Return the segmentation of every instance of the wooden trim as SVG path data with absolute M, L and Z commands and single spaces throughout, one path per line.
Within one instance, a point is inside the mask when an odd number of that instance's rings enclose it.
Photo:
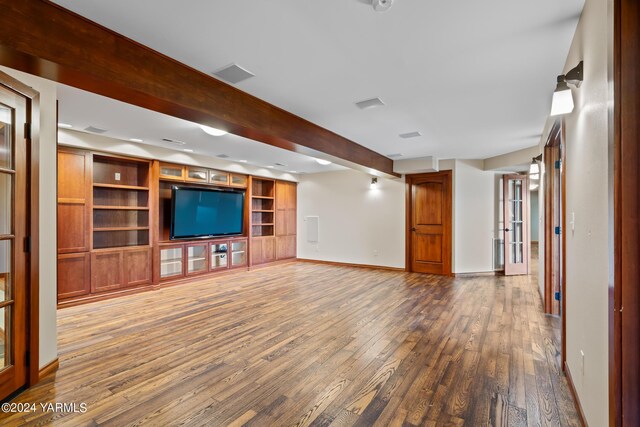
M 41 381 L 46 377 L 56 372 L 59 368 L 59 359 L 57 358 L 51 362 L 44 366 L 43 368 L 39 370 L 39 380 Z
M 30 354 L 30 365 L 28 369 L 28 386 L 35 385 L 39 380 L 39 265 L 39 183 L 40 129 L 40 94 L 32 88 L 3 72 L 0 72 L 0 84 L 7 86 L 27 98 L 27 119 L 31 124 L 31 138 L 28 145 L 28 190 L 29 198 L 28 218 L 29 234 L 31 238 L 31 250 L 28 256 L 28 297 L 27 301 L 28 319 L 27 331 L 28 335 L 27 350 Z
M 609 388 L 610 392 L 610 424 L 618 426 L 640 426 L 640 353 L 638 349 L 637 339 L 640 334 L 640 240 L 640 223 L 637 218 L 640 207 L 640 172 L 638 168 L 640 159 L 640 84 L 640 3 L 633 0 L 614 0 L 614 27 L 613 82 L 614 92 L 613 114 L 614 198 L 613 202 L 614 268 L 613 284 L 609 286 L 609 305 L 611 309 L 609 318 L 610 342 Z
M 164 55 L 49 1 L 35 0 L 1 0 L 2 10 L 0 17 L 0 63 L 9 67 L 168 115 L 218 128 L 283 149 L 317 157 L 319 153 L 346 160 L 367 173 L 370 168 L 389 176 L 399 177 L 393 170 L 393 161 L 369 149 L 210 76 Z
M 375 265 L 361 264 L 349 263 L 330 261 L 318 260 L 299 258 L 294 258 L 296 259 L 284 260 L 282 261 L 297 261 L 301 262 L 328 265 L 346 267 L 362 268 L 378 270 L 392 271 L 401 272 L 405 272 L 406 269 L 399 267 L 379 266 Z M 269 265 L 274 263 L 270 263 Z
M 60 309 L 75 306 L 83 304 L 105 300 L 120 296 L 140 293 L 154 290 L 153 285 L 144 285 L 140 286 L 136 286 L 128 288 L 102 291 L 84 296 L 71 298 L 67 300 L 58 301 L 57 308 Z
M 567 210 L 566 187 L 567 168 L 566 155 L 567 146 L 566 141 L 566 127 L 564 117 L 560 124 L 561 152 L 560 156 L 561 166 L 561 231 L 560 235 L 561 241 L 560 243 L 561 247 L 561 298 L 560 302 L 561 308 L 561 360 L 562 366 L 567 366 L 566 361 L 567 350 L 566 341 L 567 341 L 566 334 L 567 327 L 566 304 L 567 297 L 566 284 L 567 271 L 566 266 L 567 245 L 566 240 L 567 231 L 566 224 Z
M 563 364 L 563 369 L 566 375 L 567 382 L 578 414 L 580 418 L 581 426 L 588 427 L 583 409 L 578 395 L 576 391 L 575 387 L 568 364 L 565 361 Z

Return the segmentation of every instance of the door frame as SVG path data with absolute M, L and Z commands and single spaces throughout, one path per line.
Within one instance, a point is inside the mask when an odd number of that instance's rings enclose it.
M 640 398 L 640 358 L 637 347 L 637 341 L 630 341 L 624 337 L 640 335 L 640 269 L 637 264 L 640 257 L 640 226 L 637 217 L 640 206 L 640 174 L 637 167 L 640 156 L 640 122 L 636 119 L 640 108 L 640 58 L 637 53 L 640 49 L 640 5 L 637 1 L 625 0 L 613 0 L 613 54 L 609 56 L 609 68 L 612 74 L 614 92 L 612 107 L 610 107 L 609 145 L 613 159 L 613 166 L 609 163 L 610 190 L 613 186 L 613 200 L 609 200 L 610 213 L 609 230 L 613 235 L 613 275 L 609 285 L 609 421 L 612 426 L 630 426 L 640 424 L 640 407 L 637 403 Z
M 562 167 L 560 177 L 560 203 L 561 207 L 560 218 L 560 257 L 559 264 L 562 273 L 560 279 L 560 290 L 561 294 L 560 305 L 561 329 L 561 367 L 564 372 L 566 368 L 566 276 L 566 169 L 566 142 L 564 119 L 559 119 L 554 122 L 546 142 L 543 153 L 543 164 L 546 164 L 546 154 L 550 148 L 560 147 L 560 161 Z M 544 231 L 545 235 L 544 248 L 545 265 L 544 278 L 544 299 L 545 313 L 551 313 L 551 308 L 553 296 L 552 280 L 553 254 L 551 243 L 554 234 L 553 211 L 556 208 L 549 177 L 553 171 L 546 169 L 544 180 L 544 212 L 545 224 Z
M 29 195 L 28 202 L 28 218 L 27 222 L 28 234 L 31 238 L 30 250 L 27 256 L 28 269 L 26 276 L 29 282 L 27 288 L 27 311 L 28 323 L 26 327 L 28 337 L 26 350 L 29 355 L 27 386 L 31 386 L 39 382 L 39 248 L 39 178 L 40 114 L 40 93 L 0 70 L 0 85 L 5 86 L 26 98 L 27 104 L 27 120 L 31 123 L 30 136 L 30 142 L 27 149 L 27 165 L 28 169 L 27 186 Z
M 449 259 L 447 264 L 449 268 L 443 275 L 448 276 L 454 276 L 453 271 L 453 206 L 453 175 L 452 170 L 445 170 L 436 172 L 412 174 L 405 175 L 405 271 L 409 272 L 413 272 L 412 265 L 412 246 L 411 242 L 412 236 L 411 226 L 412 222 L 412 188 L 414 180 L 430 176 L 444 176 L 448 179 L 450 186 L 448 205 L 451 207 L 450 211 L 451 215 L 447 229 L 449 236 Z
M 502 202 L 504 229 L 503 231 L 504 253 L 504 275 L 527 275 L 531 274 L 531 246 L 530 225 L 531 221 L 530 214 L 530 184 L 529 175 L 525 173 L 508 173 L 502 175 L 503 195 L 503 204 Z M 526 262 L 526 270 L 522 273 L 518 273 L 508 274 L 507 270 L 507 261 L 511 254 L 510 241 L 508 243 L 507 236 L 509 232 L 508 227 L 507 213 L 509 208 L 508 185 L 508 180 L 521 179 L 523 182 L 522 206 L 523 236 L 523 262 Z

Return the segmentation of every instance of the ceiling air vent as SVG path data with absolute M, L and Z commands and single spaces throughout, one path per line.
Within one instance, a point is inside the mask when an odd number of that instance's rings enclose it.
M 92 126 L 90 126 L 84 129 L 84 130 L 88 132 L 100 134 L 107 132 L 107 130 L 99 128 Z
M 273 165 L 281 167 L 285 167 L 288 165 L 280 163 L 276 163 Z
M 230 64 L 218 70 L 213 72 L 213 75 L 220 79 L 232 84 L 236 84 L 240 82 L 255 76 L 254 74 L 240 66 L 236 64 Z
M 421 136 L 421 133 L 417 131 L 413 131 L 415 132 L 404 133 L 399 135 L 401 137 L 399 138 L 408 139 L 413 138 Z
M 355 103 L 360 109 L 366 109 L 378 107 L 383 106 L 385 105 L 383 101 L 379 98 L 375 97 L 377 98 L 373 98 L 360 101 Z
M 225 154 L 220 154 L 216 156 L 219 158 L 224 159 L 229 158 L 229 156 Z
M 186 145 L 186 143 L 182 141 L 170 139 L 168 138 L 163 138 L 162 141 L 173 144 L 178 145 Z

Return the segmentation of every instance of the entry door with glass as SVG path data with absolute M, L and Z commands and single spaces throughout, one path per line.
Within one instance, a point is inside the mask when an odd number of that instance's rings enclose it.
M 524 275 L 529 274 L 530 262 L 529 197 L 529 180 L 527 175 L 517 175 L 509 174 L 503 176 L 504 194 L 504 221 L 505 225 L 504 234 L 505 266 L 505 275 Z
M 24 133 L 25 129 L 27 105 L 25 98 L 0 85 L 0 399 L 3 399 L 27 383 L 27 363 L 26 358 L 27 336 L 27 284 L 25 242 L 28 213 L 27 208 L 27 146 Z

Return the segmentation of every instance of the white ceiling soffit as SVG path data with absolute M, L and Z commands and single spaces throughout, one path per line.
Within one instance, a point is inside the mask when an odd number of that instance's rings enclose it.
M 281 0 L 277 2 L 246 0 L 215 2 L 204 0 L 177 2 L 173 0 L 83 0 L 54 0 L 59 4 L 197 69 L 209 74 L 229 64 L 237 64 L 251 71 L 256 76 L 238 83 L 237 87 L 380 153 L 403 153 L 404 158 L 431 156 L 439 158 L 485 158 L 527 147 L 535 143 L 549 113 L 551 96 L 557 76 L 562 70 L 583 5 L 584 0 L 545 0 L 529 1 L 495 0 L 463 2 L 397 0 L 388 12 L 376 13 L 369 2 L 362 0 L 339 0 L 315 1 Z M 383 107 L 360 110 L 353 103 L 378 96 L 386 103 Z M 422 136 L 405 140 L 397 136 L 407 130 L 418 131 Z
M 244 160 L 251 165 L 265 167 L 273 166 L 276 170 L 307 173 L 324 172 L 334 170 L 344 170 L 345 168 L 336 164 L 320 165 L 314 158 L 275 147 L 232 134 L 216 137 L 207 134 L 201 130 L 198 124 L 159 113 L 64 85 L 58 83 L 59 121 L 73 126 L 74 130 L 84 131 L 89 127 L 105 131 L 99 134 L 108 137 L 129 141 L 133 139 L 143 141 L 131 143 L 155 145 L 180 151 L 191 150 L 195 153 L 237 162 Z

